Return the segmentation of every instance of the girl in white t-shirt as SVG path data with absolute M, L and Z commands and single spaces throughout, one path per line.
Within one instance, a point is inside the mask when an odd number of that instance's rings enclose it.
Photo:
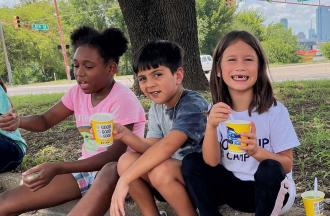
M 276 101 L 267 72 L 267 60 L 259 41 L 252 35 L 245 31 L 231 31 L 219 42 L 213 56 L 214 61 L 210 81 L 213 105 L 210 110 L 203 143 L 202 154 L 195 153 L 187 156 L 183 161 L 182 168 L 183 174 L 189 193 L 201 216 L 221 215 L 217 210 L 220 205 L 227 204 L 235 209 L 246 212 L 254 212 L 258 216 L 278 215 L 286 211 L 292 206 L 295 196 L 295 187 L 291 174 L 293 159 L 292 147 L 298 147 L 299 143 L 287 110 L 281 103 Z M 240 154 L 228 151 L 227 129 L 225 123 L 228 119 L 251 121 L 251 132 L 239 134 L 248 138 L 243 141 L 248 145 L 239 147 L 246 153 Z

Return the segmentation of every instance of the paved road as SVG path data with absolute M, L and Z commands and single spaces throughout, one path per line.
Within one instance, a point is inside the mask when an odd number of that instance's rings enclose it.
M 277 82 L 289 80 L 305 80 L 326 79 L 330 79 L 330 63 L 319 63 L 317 64 L 302 64 L 285 66 L 275 67 L 270 68 L 270 73 L 273 81 Z M 17 95 L 37 94 L 48 93 L 55 93 L 66 92 L 70 87 L 74 85 L 74 81 L 73 83 L 67 84 L 50 85 L 30 86 L 25 86 L 13 87 L 8 89 L 8 93 L 10 96 Z M 129 87 L 133 84 L 133 76 L 119 76 L 116 80 L 120 82 Z M 208 79 L 210 74 L 206 74 Z
M 9 87 L 8 90 L 8 94 L 9 96 L 20 95 L 33 95 L 38 94 L 57 93 L 61 93 L 65 92 L 77 82 L 72 81 L 72 82 L 65 84 L 43 85 L 45 84 L 39 85 L 30 85 L 13 87 Z M 120 77 L 116 78 L 117 81 L 129 87 L 131 87 L 133 82 L 133 76 L 123 76 L 125 77 Z
M 298 80 L 304 80 L 325 79 L 330 79 L 330 63 L 320 63 L 318 64 L 304 64 L 288 66 L 275 67 L 271 68 L 270 69 L 271 76 L 274 81 Z

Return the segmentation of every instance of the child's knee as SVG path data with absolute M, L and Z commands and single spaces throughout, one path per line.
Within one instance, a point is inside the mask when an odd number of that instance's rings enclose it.
M 105 164 L 99 172 L 98 171 L 97 177 L 99 178 L 103 178 L 108 181 L 110 179 L 108 178 L 117 177 L 118 179 L 117 168 L 117 162 L 110 162 L 106 164 Z
M 136 161 L 140 155 L 140 154 L 133 152 L 126 152 L 119 158 L 117 166 L 117 170 L 119 175 L 121 175 L 124 171 L 128 169 L 128 167 Z
M 167 184 L 170 182 L 179 178 L 180 170 L 180 166 L 175 165 L 172 161 L 168 160 L 153 168 L 148 174 L 148 177 L 152 185 L 157 188 L 159 186 L 164 185 L 162 184 Z
M 271 182 L 281 182 L 285 177 L 285 173 L 283 168 L 281 164 L 277 161 L 271 159 L 267 159 L 260 162 L 259 166 L 254 176 L 255 178 L 256 183 L 261 182 L 267 182 L 271 184 Z

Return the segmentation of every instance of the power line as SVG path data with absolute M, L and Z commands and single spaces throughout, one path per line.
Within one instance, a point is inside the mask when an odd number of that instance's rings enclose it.
M 318 7 L 316 6 L 330 7 L 330 3 L 329 5 L 321 4 L 321 0 L 318 0 L 318 3 L 316 4 L 310 3 L 306 3 L 304 2 L 308 0 L 299 0 L 296 2 L 284 0 L 280 1 L 282 0 L 258 0 L 261 1 L 266 1 L 270 3 L 274 2 L 275 3 L 291 4 L 295 5 L 310 6 L 314 6 Z

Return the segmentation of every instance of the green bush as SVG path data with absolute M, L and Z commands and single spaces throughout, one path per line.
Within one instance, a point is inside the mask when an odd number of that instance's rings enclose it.
M 321 43 L 321 47 L 320 47 L 321 49 L 321 53 L 322 51 L 323 56 L 329 59 L 330 59 L 330 42 L 324 42 L 326 43 Z

